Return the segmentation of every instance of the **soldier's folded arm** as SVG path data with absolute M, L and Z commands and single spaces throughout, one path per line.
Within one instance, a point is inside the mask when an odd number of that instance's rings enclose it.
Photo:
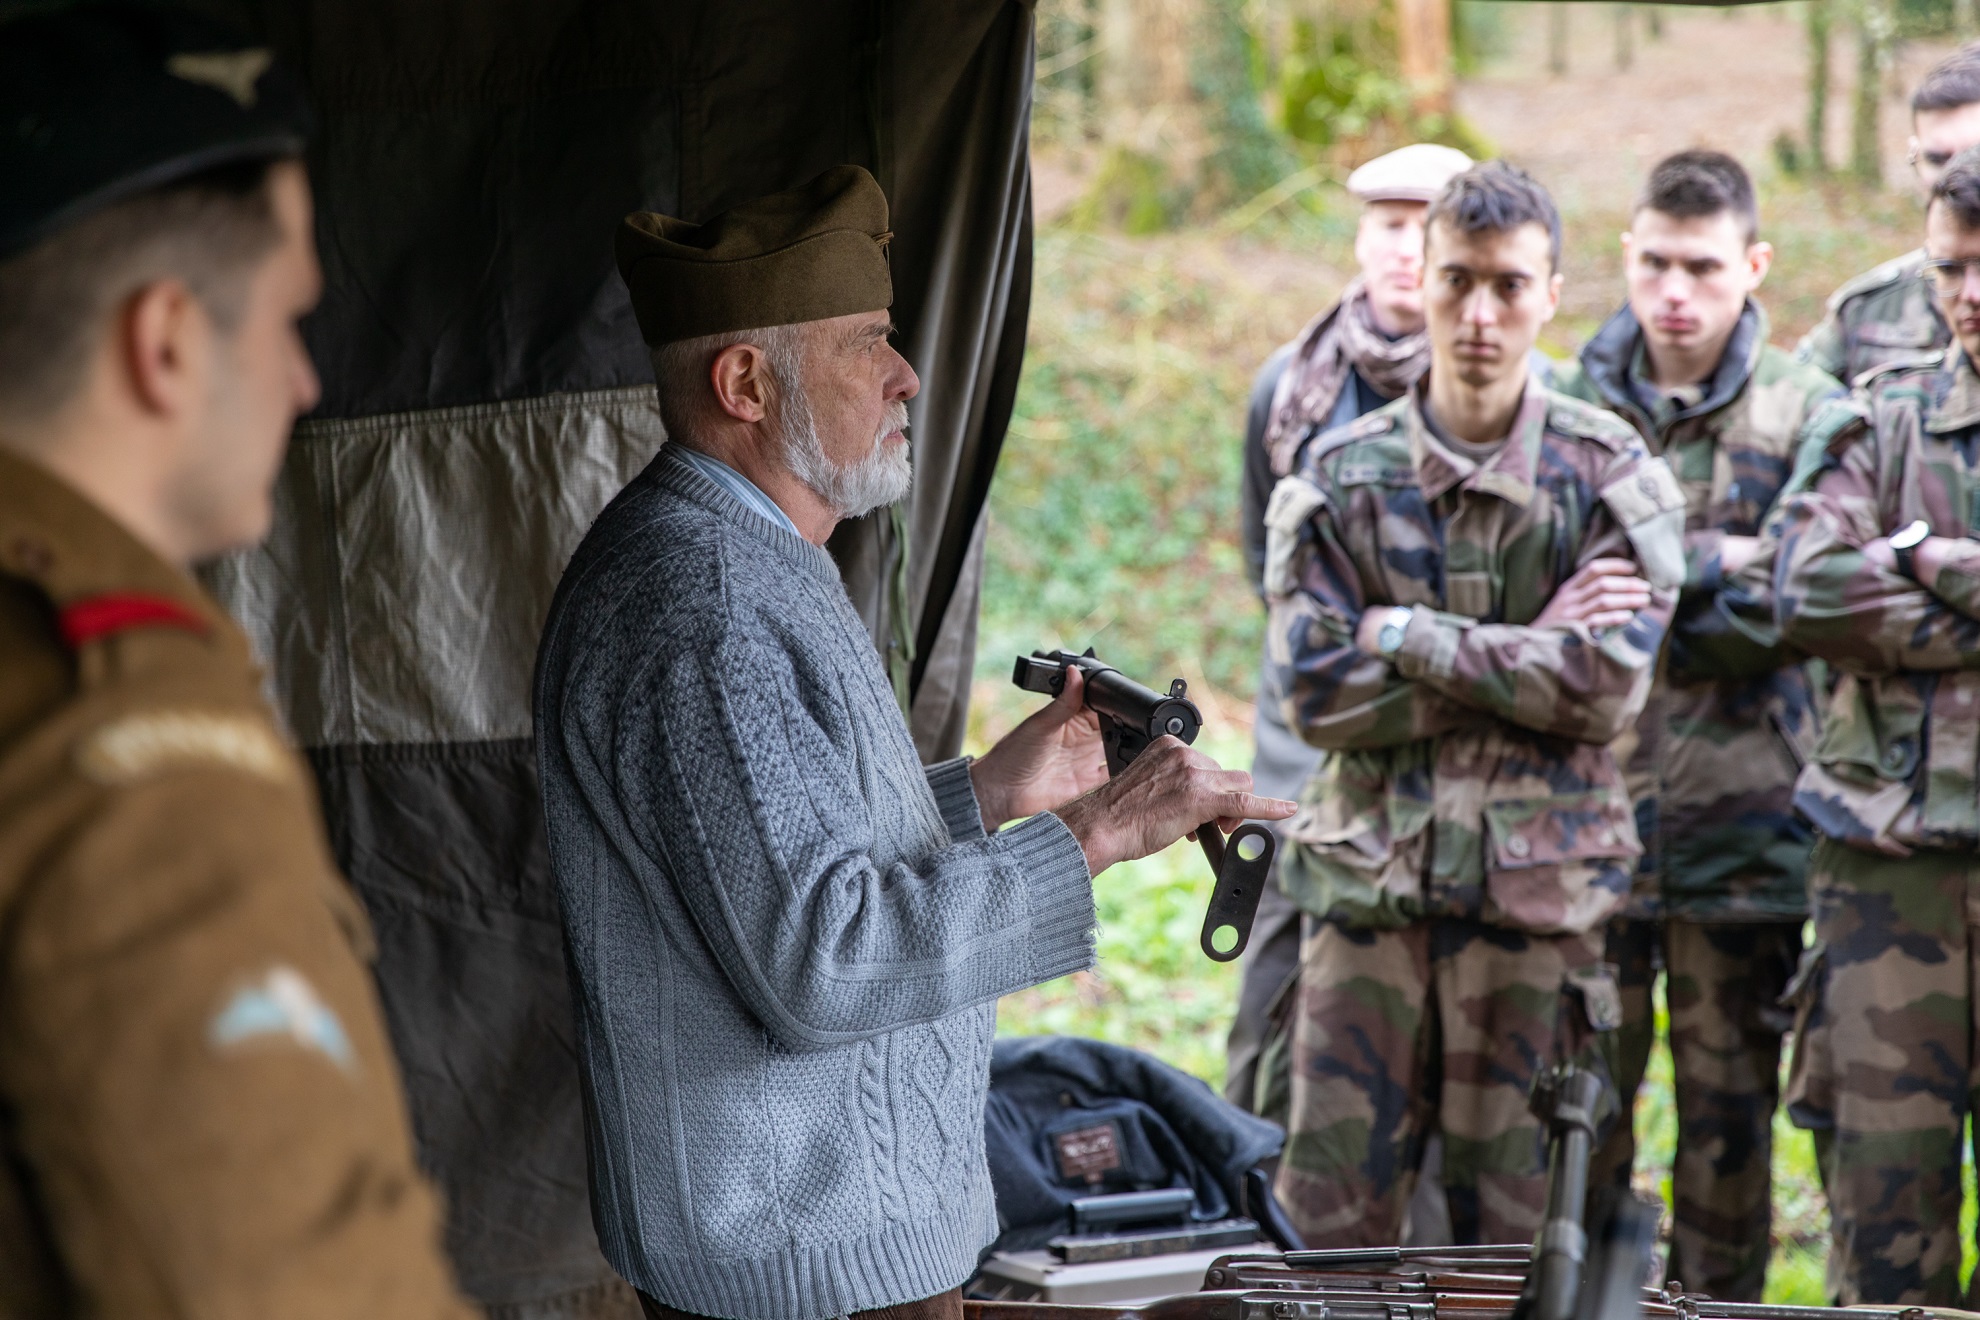
M 1975 600 L 1976 553 L 1963 547 L 1948 559 L 1929 587 L 1881 565 L 1865 553 L 1865 545 L 1890 535 L 1880 511 L 1893 459 L 1883 452 L 1868 424 L 1843 432 L 1829 444 L 1826 459 L 1806 490 L 1786 500 L 1781 516 L 1775 582 L 1776 616 L 1784 638 L 1801 649 L 1859 675 L 1980 668 L 1980 619 L 1966 612 Z
M 709 647 L 678 647 L 649 681 L 631 684 L 608 738 L 627 820 L 668 875 L 694 877 L 678 894 L 731 986 L 780 1046 L 813 1050 L 937 1019 L 1090 963 L 1091 882 L 1079 842 L 1058 818 L 1045 812 L 994 834 L 985 834 L 965 761 L 944 762 L 926 771 L 951 837 L 950 845 L 910 864 L 874 865 L 857 760 L 808 713 L 789 652 L 731 625 Z M 710 802 L 763 803 L 763 809 L 710 819 Z
M 1809 485 L 1831 440 L 1860 416 L 1845 394 L 1837 394 L 1814 406 L 1798 434 L 1796 463 L 1762 517 L 1757 546 L 1746 562 L 1728 571 L 1719 556 L 1726 534 L 1712 529 L 1686 534 L 1686 574 L 1670 633 L 1668 667 L 1671 673 L 1689 678 L 1736 679 L 1760 678 L 1798 660 L 1800 652 L 1783 637 L 1774 608 L 1774 583 L 1782 521 L 1787 501 Z
M 25 868 L 9 910 L 6 984 L 0 988 L 0 1087 L 51 1243 L 92 1314 L 464 1317 L 438 1253 L 438 1207 L 412 1162 L 410 1137 L 371 982 L 353 943 L 370 939 L 354 899 L 326 864 L 319 832 L 301 809 L 302 792 L 226 766 L 181 766 L 83 803 L 54 844 Z
M 1297 475 L 1281 483 L 1273 502 L 1281 517 L 1270 533 L 1267 575 L 1269 622 L 1268 654 L 1278 667 L 1286 721 L 1309 744 L 1331 750 L 1373 750 L 1434 736 L 1476 720 L 1474 714 L 1397 672 L 1395 667 L 1356 648 L 1355 631 L 1359 618 L 1370 605 L 1354 561 L 1338 538 L 1330 504 L 1311 479 Z M 1304 517 L 1288 523 L 1284 506 L 1301 494 L 1309 508 Z
M 1600 558 L 1633 560 L 1652 585 L 1650 603 L 1625 625 L 1593 630 L 1580 623 L 1562 627 L 1477 622 L 1464 616 L 1418 607 L 1412 616 L 1394 663 L 1399 674 L 1453 700 L 1532 731 L 1597 743 L 1611 742 L 1629 727 L 1647 699 L 1657 653 L 1674 612 L 1682 544 L 1668 508 L 1645 514 L 1637 525 L 1627 529 L 1607 505 L 1595 510 L 1575 564 L 1576 570 Z M 1659 459 L 1643 459 L 1656 465 L 1659 483 L 1670 480 Z M 1656 497 L 1665 503 L 1677 496 L 1673 480 L 1671 492 Z M 1646 547 L 1657 557 L 1654 567 L 1646 561 Z

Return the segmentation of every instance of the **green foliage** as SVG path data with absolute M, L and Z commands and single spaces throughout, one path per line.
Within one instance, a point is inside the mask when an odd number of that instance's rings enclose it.
M 1416 115 L 1410 88 L 1397 73 L 1392 34 L 1384 23 L 1322 26 L 1304 18 L 1293 23 L 1291 46 L 1278 72 L 1279 127 L 1293 139 L 1319 147 L 1362 146 L 1376 140 L 1399 146 L 1402 141 L 1433 141 L 1451 145 L 1481 158 L 1493 154 L 1489 142 L 1460 115 Z M 1454 27 L 1454 60 L 1460 67 L 1502 41 L 1503 21 L 1495 4 L 1459 4 Z
M 1106 240 L 1049 229 L 1037 237 L 1041 283 L 1049 278 L 1057 296 L 1037 301 L 1020 398 L 990 500 L 992 525 L 980 627 L 987 674 L 1036 645 L 1095 646 L 1110 662 L 1159 686 L 1174 674 L 1206 677 L 1221 691 L 1250 691 L 1259 652 L 1262 612 L 1245 583 L 1235 536 L 1241 413 L 1229 404 L 1244 379 L 1179 347 L 1170 338 L 1210 315 L 1209 290 L 1179 270 L 1153 264 L 1121 271 L 1117 250 Z M 1071 300 L 1086 292 L 1105 300 L 1094 303 Z
M 1124 147 L 1116 147 L 1105 155 L 1091 185 L 1067 215 L 1070 224 L 1083 229 L 1109 228 L 1133 235 L 1153 234 L 1170 228 L 1186 209 L 1186 199 L 1162 161 Z
M 1506 0 L 1455 0 L 1453 7 L 1453 61 L 1455 72 L 1461 76 L 1475 73 L 1488 61 L 1505 53 L 1511 44 L 1511 29 L 1507 19 Z
M 1095 78 L 1099 65 L 1092 0 L 1045 0 L 1036 7 L 1037 77 L 1033 90 L 1032 119 L 1033 142 L 1079 142 L 1090 130 L 1090 104 L 1095 93 Z
M 1263 63 L 1256 40 L 1246 26 L 1237 0 L 1206 0 L 1200 38 L 1190 60 L 1191 88 L 1204 105 L 1206 125 L 1217 148 L 1205 159 L 1205 200 L 1232 205 L 1267 189 L 1298 166 L 1296 160 L 1266 120 L 1260 98 Z
M 1303 19 L 1294 24 L 1292 43 L 1279 71 L 1280 125 L 1292 138 L 1322 147 L 1367 136 L 1379 123 L 1407 115 L 1410 99 L 1407 87 L 1394 71 L 1393 49 L 1377 52 L 1383 40 L 1374 32 L 1336 26 L 1323 31 L 1315 22 Z
M 1896 34 L 1900 39 L 1941 37 L 1957 35 L 1957 12 L 1955 0 L 1897 0 L 1895 7 Z

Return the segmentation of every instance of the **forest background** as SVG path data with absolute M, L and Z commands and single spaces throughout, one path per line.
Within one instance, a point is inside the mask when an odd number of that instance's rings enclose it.
M 1207 716 L 1201 744 L 1227 763 L 1246 765 L 1264 614 L 1243 574 L 1236 524 L 1244 402 L 1258 364 L 1335 298 L 1349 274 L 1356 209 L 1339 184 L 1354 165 L 1410 140 L 1437 140 L 1525 165 L 1553 191 L 1566 223 L 1565 298 L 1541 348 L 1569 358 L 1623 298 L 1617 239 L 1643 172 L 1666 152 L 1702 145 L 1733 152 L 1754 174 L 1776 265 L 1762 293 L 1776 343 L 1791 347 L 1841 281 L 1917 245 L 1922 213 L 1905 159 L 1909 86 L 1962 38 L 1980 35 L 1974 0 L 1806 0 L 1733 8 L 1463 0 L 1039 0 L 1033 174 L 1037 227 L 1030 338 L 1016 411 L 992 493 L 970 748 L 980 752 L 1036 702 L 1008 685 L 1012 656 L 1038 646 L 1096 647 L 1101 657 L 1157 688 L 1182 675 Z M 1195 943 L 1210 879 L 1199 851 L 1184 845 L 1100 877 L 1098 966 L 1003 1001 L 998 1025 L 1005 1034 L 1074 1033 L 1137 1046 L 1220 1086 L 1237 970 L 1205 960 Z M 1777 1122 L 1775 1256 L 1768 1299 L 1820 1304 L 1826 1218 L 1808 1138 Z M 1660 1048 L 1638 1106 L 1640 1187 L 1666 1196 L 1675 1133 L 1668 1055 Z

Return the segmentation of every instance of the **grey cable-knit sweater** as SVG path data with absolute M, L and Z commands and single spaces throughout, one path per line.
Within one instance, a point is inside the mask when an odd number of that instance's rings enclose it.
M 744 1320 L 809 1320 L 931 1296 L 962 1283 L 997 1230 L 981 1128 L 997 996 L 1090 965 L 1093 917 L 1090 878 L 1074 836 L 1050 814 L 986 837 L 964 761 L 922 768 L 874 647 L 825 552 L 767 522 L 666 448 L 593 525 L 561 583 L 538 657 L 535 719 L 549 839 L 577 986 L 596 1225 L 606 1258 L 639 1289 L 680 1310 Z

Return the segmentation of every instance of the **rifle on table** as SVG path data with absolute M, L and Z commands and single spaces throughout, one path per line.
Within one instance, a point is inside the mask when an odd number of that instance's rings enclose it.
M 1017 657 L 1012 682 L 1026 691 L 1056 696 L 1063 690 L 1067 668 L 1077 667 L 1084 677 L 1083 704 L 1099 717 L 1109 776 L 1117 775 L 1154 741 L 1166 734 L 1192 745 L 1203 723 L 1200 711 L 1187 697 L 1187 682 L 1176 677 L 1165 695 L 1145 687 L 1097 659 L 1091 647 L 1081 655 L 1059 650 Z M 1206 956 L 1223 963 L 1237 959 L 1245 949 L 1276 848 L 1276 837 L 1262 824 L 1246 823 L 1225 838 L 1215 820 L 1200 825 L 1195 833 L 1216 879 L 1200 935 L 1200 945 Z M 1227 930 L 1234 936 L 1228 948 L 1217 948 L 1217 940 Z
M 1234 1254 L 1216 1258 L 1206 1271 L 1203 1291 L 1134 1305 L 1079 1305 L 965 1300 L 963 1320 L 1980 1320 L 1980 1315 L 1946 1308 L 1894 1306 L 1835 1308 L 1732 1303 L 1687 1294 L 1679 1283 L 1660 1288 L 1647 1283 L 1662 1207 L 1624 1195 L 1603 1219 L 1589 1251 L 1581 1226 L 1588 1197 L 1588 1165 L 1605 1084 L 1597 1074 L 1565 1064 L 1537 1078 L 1532 1105 L 1549 1129 L 1548 1210 L 1536 1245 L 1396 1246 Z

